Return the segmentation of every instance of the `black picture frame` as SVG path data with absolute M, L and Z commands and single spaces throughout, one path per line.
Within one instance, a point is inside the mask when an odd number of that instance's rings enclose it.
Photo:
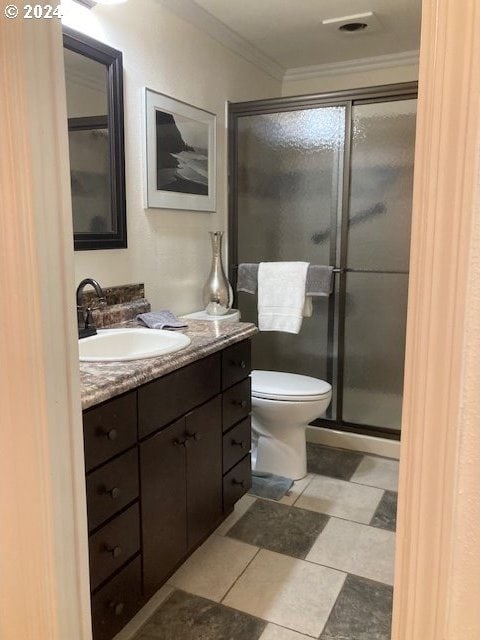
M 123 73 L 122 52 L 119 51 L 81 33 L 67 27 L 63 27 L 63 44 L 65 48 L 105 65 L 107 69 L 108 99 L 108 113 L 107 117 L 110 146 L 111 210 L 116 216 L 116 232 L 88 233 L 74 233 L 74 250 L 108 249 L 127 248 L 126 209 L 124 125 L 123 88 Z

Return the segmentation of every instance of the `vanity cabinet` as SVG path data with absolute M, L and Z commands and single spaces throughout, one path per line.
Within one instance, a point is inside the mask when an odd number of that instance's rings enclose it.
M 222 484 L 221 401 L 217 396 L 140 445 L 141 484 L 142 488 L 144 584 L 146 595 L 151 595 L 179 564 L 189 549 L 193 549 L 220 522 L 223 513 Z
M 250 339 L 233 345 L 86 411 L 83 417 L 84 430 L 93 633 L 95 640 L 110 640 L 181 564 L 214 530 L 233 508 L 235 502 L 251 487 L 250 445 Z

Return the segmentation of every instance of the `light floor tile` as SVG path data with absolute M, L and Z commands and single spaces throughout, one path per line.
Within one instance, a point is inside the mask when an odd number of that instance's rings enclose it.
M 219 602 L 258 551 L 257 547 L 223 536 L 212 535 L 178 570 L 169 580 L 168 584 L 182 590 L 214 601 Z
M 261 550 L 224 599 L 223 604 L 234 608 L 287 628 L 316 637 L 321 633 L 345 580 L 345 573 L 265 550 Z
M 293 486 L 291 488 L 283 498 L 279 502 L 283 504 L 289 505 L 293 505 L 298 498 L 312 480 L 313 476 L 312 474 L 308 474 L 305 478 L 294 482 Z
M 370 522 L 379 504 L 384 492 L 380 489 L 360 485 L 324 476 L 315 476 L 295 503 L 296 507 L 307 509 L 334 516 L 366 524 Z
M 331 518 L 308 554 L 306 560 L 337 569 L 389 585 L 393 585 L 395 536 L 393 532 L 335 518 Z
M 214 533 L 218 535 L 225 535 L 230 529 L 245 513 L 256 500 L 256 497 L 246 494 L 235 504 L 234 510 L 215 531 Z
M 392 491 L 398 491 L 398 485 L 399 461 L 371 456 L 365 456 L 350 480 L 356 483 L 372 486 Z
M 311 636 L 307 636 L 285 628 L 269 623 L 260 637 L 259 640 L 311 640 Z

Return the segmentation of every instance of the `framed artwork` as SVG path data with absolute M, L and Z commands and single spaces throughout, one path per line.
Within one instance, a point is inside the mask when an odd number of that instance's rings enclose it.
M 216 118 L 214 114 L 179 101 L 145 88 L 146 136 L 146 208 L 162 208 L 207 211 L 215 211 L 216 176 L 215 161 L 216 154 L 215 141 Z

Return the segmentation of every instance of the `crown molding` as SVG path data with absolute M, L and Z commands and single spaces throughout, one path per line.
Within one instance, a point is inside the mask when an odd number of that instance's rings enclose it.
M 419 51 L 416 50 L 359 59 L 293 68 L 286 70 L 284 77 L 284 81 L 293 81 L 310 79 L 320 77 L 359 72 L 365 72 L 378 69 L 395 67 L 409 65 L 418 65 L 419 59 Z
M 155 0 L 159 4 L 206 33 L 228 49 L 256 66 L 276 80 L 283 81 L 285 69 L 215 17 L 206 11 L 192 0 Z

